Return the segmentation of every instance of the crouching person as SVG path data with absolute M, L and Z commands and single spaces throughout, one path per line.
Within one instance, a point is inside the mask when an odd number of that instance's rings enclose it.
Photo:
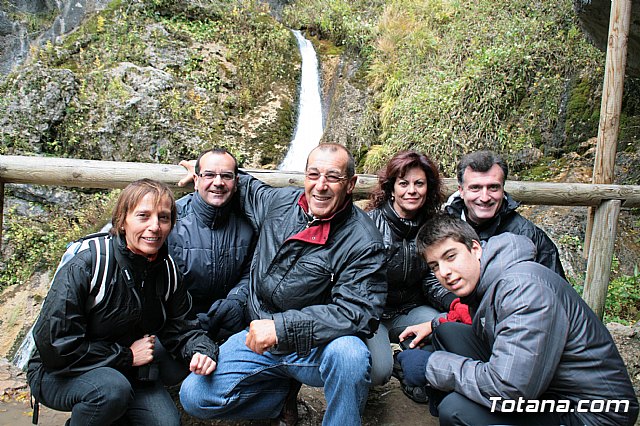
M 34 417 L 36 423 L 38 402 L 58 411 L 71 411 L 70 425 L 106 425 L 114 423 L 137 425 L 180 425 L 180 417 L 174 402 L 158 378 L 157 363 L 153 362 L 156 337 L 161 340 L 167 351 L 185 362 L 193 373 L 207 375 L 215 370 L 218 348 L 199 327 L 197 321 L 187 321 L 185 317 L 191 306 L 191 299 L 182 284 L 181 276 L 168 252 L 165 241 L 176 220 L 176 209 L 172 191 L 160 182 L 144 179 L 132 183 L 123 190 L 113 212 L 111 234 L 84 238 L 71 258 L 62 265 L 57 272 L 33 331 L 37 350 L 29 361 L 28 379 L 35 402 Z
M 405 380 L 414 386 L 427 386 L 431 394 L 432 414 L 439 414 L 441 425 L 487 424 L 633 425 L 638 415 L 638 402 L 624 364 L 607 329 L 569 284 L 557 274 L 535 262 L 535 247 L 528 238 L 508 233 L 489 239 L 483 248 L 470 225 L 456 218 L 438 215 L 426 223 L 417 236 L 418 247 L 441 284 L 468 304 L 473 318 L 473 324 L 443 323 L 433 331 L 434 352 L 416 349 L 403 351 L 398 357 L 403 369 Z M 423 335 L 414 325 L 403 337 Z

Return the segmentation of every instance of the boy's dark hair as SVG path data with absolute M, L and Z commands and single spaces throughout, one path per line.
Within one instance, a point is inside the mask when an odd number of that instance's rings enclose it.
M 417 235 L 416 240 L 417 247 L 420 253 L 424 253 L 427 248 L 445 239 L 450 238 L 457 242 L 464 244 L 470 251 L 472 248 L 472 241 L 480 242 L 480 239 L 474 229 L 466 222 L 456 217 L 447 214 L 443 212 L 439 212 L 428 219 L 420 229 Z
M 504 177 L 503 178 L 503 185 L 508 176 L 508 166 L 503 160 L 501 156 L 492 151 L 475 151 L 462 157 L 457 166 L 457 179 L 459 185 L 463 185 L 463 178 L 465 170 L 469 167 L 476 172 L 486 172 L 496 164 L 502 169 Z
M 216 147 L 203 151 L 198 157 L 195 166 L 195 174 L 199 175 L 200 171 L 200 164 L 201 158 L 205 155 L 210 153 L 215 154 L 220 154 L 222 155 L 227 154 L 233 158 L 235 164 L 234 171 L 235 174 L 238 175 L 239 169 L 238 161 L 234 155 L 226 149 L 221 147 Z

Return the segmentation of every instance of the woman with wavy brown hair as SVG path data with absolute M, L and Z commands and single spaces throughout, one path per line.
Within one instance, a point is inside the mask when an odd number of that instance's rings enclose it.
M 440 313 L 448 311 L 456 296 L 442 287 L 417 251 L 415 238 L 419 229 L 426 219 L 440 210 L 444 198 L 441 179 L 437 165 L 426 155 L 413 151 L 404 151 L 396 154 L 378 174 L 379 186 L 371 195 L 367 209 L 369 214 L 382 234 L 387 251 L 388 265 L 387 273 L 388 295 L 380 326 L 377 332 L 367 343 L 372 357 L 372 385 L 379 385 L 388 381 L 392 375 L 393 359 L 390 343 L 399 343 L 399 334 L 408 326 L 434 320 Z M 421 389 L 402 386 L 406 394 L 416 402 L 428 402 Z

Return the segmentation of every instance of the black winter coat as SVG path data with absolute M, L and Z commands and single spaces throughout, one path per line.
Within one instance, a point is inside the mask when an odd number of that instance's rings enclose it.
M 109 255 L 116 257 L 117 265 L 110 283 L 105 283 L 96 297 L 94 307 L 90 295 L 92 272 L 91 250 L 84 250 L 79 252 L 57 272 L 33 330 L 34 340 L 37 348 L 28 365 L 28 378 L 31 385 L 42 367 L 51 374 L 75 376 L 99 367 L 111 367 L 130 377 L 135 374 L 131 344 L 146 334 L 155 334 L 170 353 L 188 362 L 195 353 L 199 352 L 217 360 L 218 346 L 207 337 L 196 321 L 187 321 L 185 317 L 191 306 L 190 297 L 181 283 L 181 277 L 164 244 L 156 260 L 149 262 L 142 256 L 134 254 L 126 248 L 125 242 L 119 237 L 104 237 L 110 249 Z M 168 288 L 169 279 L 168 274 L 174 274 L 175 287 Z
M 386 305 L 384 311 L 384 316 L 391 318 L 397 314 L 404 313 L 417 306 L 427 304 L 442 312 L 448 311 L 452 302 L 457 297 L 441 286 L 417 250 L 415 238 L 420 227 L 426 218 L 419 220 L 411 220 L 400 218 L 393 208 L 390 201 L 368 213 L 382 234 L 387 253 L 387 274 L 388 292 Z
M 228 293 L 236 286 L 246 286 L 248 282 L 249 270 L 254 244 L 254 233 L 250 224 L 239 211 L 236 196 L 225 207 L 217 208 L 206 204 L 198 193 L 194 192 L 183 197 L 176 202 L 178 217 L 176 224 L 167 241 L 170 253 L 184 276 L 183 282 L 193 299 L 193 305 L 189 318 L 195 318 L 196 313 L 206 313 L 213 302 L 227 297 Z
M 274 319 L 278 343 L 270 352 L 280 354 L 296 352 L 304 356 L 313 348 L 339 337 L 349 335 L 368 336 L 376 331 L 386 298 L 386 278 L 385 251 L 380 234 L 368 216 L 348 200 L 332 218 L 325 220 L 314 220 L 306 214 L 306 204 L 303 191 L 297 188 L 273 188 L 258 180 L 241 174 L 240 185 L 240 198 L 243 211 L 259 233 L 258 240 L 252 263 L 247 307 L 250 319 Z
M 520 215 L 516 210 L 520 204 L 505 192 L 505 199 L 497 215 L 491 220 L 480 225 L 469 222 L 474 228 L 481 240 L 485 242 L 492 237 L 507 232 L 525 236 L 532 240 L 536 247 L 537 252 L 535 257 L 535 261 L 547 267 L 566 279 L 564 270 L 561 263 L 559 253 L 557 247 L 544 231 L 539 228 L 530 221 Z M 454 216 L 459 217 L 466 221 L 466 210 L 462 198 L 458 195 L 454 194 L 449 200 L 445 208 L 448 213 Z

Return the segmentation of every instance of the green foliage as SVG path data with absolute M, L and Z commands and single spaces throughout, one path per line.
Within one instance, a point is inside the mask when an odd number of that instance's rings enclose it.
M 3 252 L 7 253 L 0 265 L 0 290 L 7 286 L 23 283 L 36 271 L 54 268 L 65 249 L 67 243 L 98 229 L 107 221 L 106 216 L 113 199 L 109 194 L 97 193 L 75 211 L 69 211 L 65 208 L 59 207 L 50 207 L 47 219 L 43 220 L 35 216 L 23 216 L 16 213 L 15 209 L 11 209 L 5 212 L 4 221 L 6 226 L 3 237 L 7 243 L 8 247 L 3 247 Z
M 316 33 L 322 38 L 330 40 L 337 46 L 344 46 L 359 51 L 362 56 L 366 57 L 373 50 L 375 31 L 375 22 L 386 2 L 379 0 L 372 1 L 358 0 L 353 1 L 337 0 L 299 0 L 284 8 L 283 15 L 283 20 L 287 26 L 294 28 L 306 28 L 311 34 Z
M 634 268 L 633 275 L 619 274 L 619 262 L 618 258 L 614 256 L 611 268 L 612 276 L 608 286 L 603 323 L 616 322 L 626 325 L 630 325 L 634 324 L 640 320 L 640 271 L 637 264 Z M 584 284 L 572 282 L 574 289 L 581 295 L 583 294 Z
M 336 43 L 356 48 L 367 62 L 365 79 L 374 95 L 373 102 L 367 106 L 366 118 L 356 133 L 372 145 L 385 145 L 384 152 L 370 149 L 363 164 L 365 172 L 375 172 L 396 152 L 403 149 L 418 149 L 437 159 L 445 172 L 449 174 L 461 154 L 474 149 L 489 148 L 504 153 L 506 158 L 524 148 L 539 147 L 558 137 L 563 138 L 561 123 L 567 118 L 567 131 L 577 138 L 585 136 L 597 123 L 597 85 L 602 79 L 604 55 L 588 43 L 576 23 L 570 1 L 533 2 L 522 0 L 395 0 L 383 2 L 301 0 L 285 9 L 285 20 L 290 26 L 307 28 Z M 578 83 L 566 102 L 570 110 L 566 117 L 562 116 L 567 88 L 574 77 Z
M 474 149 L 489 148 L 507 154 L 542 143 L 544 134 L 556 126 L 565 81 L 575 73 L 597 68 L 596 64 L 603 56 L 587 43 L 573 20 L 570 2 L 485 1 L 399 0 L 388 4 L 379 20 L 375 52 L 372 56 L 368 78 L 373 88 L 378 88 L 375 108 L 381 120 L 377 143 L 391 146 L 390 153 L 409 148 L 422 150 L 438 160 L 446 173 L 451 173 L 460 154 Z M 377 169 L 389 158 L 368 157 L 364 168 L 370 172 Z
M 628 325 L 632 325 L 640 320 L 640 272 L 636 264 L 632 275 L 627 275 L 621 274 L 612 279 L 609 284 L 605 309 L 604 323 L 616 322 Z M 618 261 L 615 257 L 612 266 L 612 272 L 616 272 L 618 268 Z
M 58 14 L 57 10 L 53 8 L 49 11 L 42 12 L 37 14 L 21 12 L 16 7 L 3 7 L 4 12 L 5 11 L 9 10 L 8 17 L 11 22 L 19 22 L 25 25 L 27 31 L 32 34 L 40 32 L 50 27 L 54 21 Z
M 114 159 L 130 161 L 159 161 L 174 162 L 194 155 L 215 141 L 225 141 L 228 123 L 241 126 L 245 115 L 271 98 L 273 89 L 294 93 L 297 79 L 298 50 L 293 35 L 269 15 L 266 5 L 248 0 L 187 2 L 168 0 L 153 0 L 144 3 L 113 2 L 108 9 L 89 17 L 85 24 L 62 39 L 62 44 L 49 43 L 37 52 L 36 58 L 44 68 L 65 68 L 73 71 L 79 83 L 77 95 L 70 101 L 63 121 L 51 132 L 31 139 L 39 141 L 45 154 L 93 159 Z M 27 120 L 15 133 L 17 137 L 3 142 L 2 150 L 20 148 L 23 134 L 35 133 Z M 286 120 L 278 120 L 279 128 L 269 128 L 275 144 L 293 133 L 293 124 Z M 243 152 L 252 148 L 249 141 L 239 140 L 235 135 L 224 142 Z M 137 81 L 147 81 L 148 72 L 162 84 L 149 88 L 135 86 Z M 161 107 L 147 107 L 146 89 L 151 103 Z

